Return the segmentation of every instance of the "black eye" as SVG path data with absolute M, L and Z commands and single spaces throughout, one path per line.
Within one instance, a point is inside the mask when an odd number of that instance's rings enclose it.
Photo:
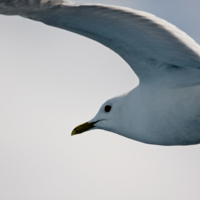
M 104 109 L 106 113 L 107 112 L 111 112 L 110 111 L 112 107 L 110 105 L 106 105 Z

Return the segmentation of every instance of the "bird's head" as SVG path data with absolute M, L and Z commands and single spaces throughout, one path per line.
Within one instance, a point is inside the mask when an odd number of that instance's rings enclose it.
M 95 129 L 101 129 L 113 132 L 116 132 L 116 130 L 115 130 L 120 124 L 122 116 L 122 109 L 123 107 L 121 106 L 123 98 L 123 96 L 119 96 L 121 97 L 116 97 L 109 100 L 104 103 L 100 108 L 98 112 L 95 117 L 91 120 L 85 123 L 78 126 L 72 131 L 71 135 L 75 135 L 80 134 L 87 131 Z

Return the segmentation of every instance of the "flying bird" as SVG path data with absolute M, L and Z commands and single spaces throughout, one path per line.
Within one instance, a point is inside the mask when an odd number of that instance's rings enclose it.
M 101 129 L 116 133 L 131 139 L 150 144 L 165 145 L 190 145 L 200 143 L 200 47 L 192 38 L 172 24 L 151 14 L 144 12 L 123 7 L 95 4 L 79 5 L 70 1 L 54 0 L 0 0 L 0 14 L 7 15 L 17 15 L 34 20 L 42 22 L 45 24 L 70 31 L 92 39 L 104 45 L 114 51 L 126 61 L 139 78 L 140 82 L 138 86 L 126 94 L 121 95 L 108 100 L 102 105 L 94 118 L 88 122 L 77 127 L 72 131 L 72 135 L 79 134 L 89 130 L 97 129 Z

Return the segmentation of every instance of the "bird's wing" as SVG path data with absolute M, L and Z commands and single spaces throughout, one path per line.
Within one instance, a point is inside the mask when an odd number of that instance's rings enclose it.
M 0 14 L 11 15 L 19 15 L 31 19 L 42 22 L 49 25 L 68 30 L 90 38 L 99 42 L 113 50 L 123 58 L 131 67 L 140 78 L 140 83 L 163 83 L 169 84 L 168 82 L 178 83 L 178 85 L 189 85 L 200 84 L 199 76 L 200 68 L 200 47 L 193 39 L 173 25 L 151 14 L 123 7 L 99 5 L 77 5 L 73 2 L 58 0 L 0 0 Z

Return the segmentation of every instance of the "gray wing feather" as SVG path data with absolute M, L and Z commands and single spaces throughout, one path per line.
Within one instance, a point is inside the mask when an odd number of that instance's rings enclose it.
M 185 33 L 173 25 L 151 14 L 144 12 L 122 7 L 99 5 L 77 5 L 73 2 L 56 0 L 28 0 L 0 0 L 0 14 L 11 15 L 18 15 L 38 21 L 40 21 L 48 25 L 68 30 L 95 40 L 111 49 L 121 56 L 131 67 L 141 79 L 144 77 L 149 77 L 149 74 L 158 74 L 158 67 L 162 68 L 163 65 L 168 66 L 177 66 L 196 69 L 200 70 L 200 46 L 190 37 Z

